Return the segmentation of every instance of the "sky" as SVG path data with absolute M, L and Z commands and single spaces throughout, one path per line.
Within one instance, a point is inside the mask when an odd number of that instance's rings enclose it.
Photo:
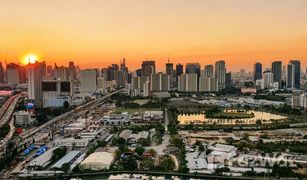
M 22 62 L 26 54 L 36 54 L 40 60 L 44 60 L 49 64 L 68 65 L 68 61 L 72 60 L 82 68 L 102 68 L 114 63 L 118 63 L 125 56 L 127 64 L 132 69 L 139 68 L 143 60 L 155 60 L 159 69 L 163 70 L 168 59 L 175 64 L 177 63 L 198 62 L 203 66 L 207 64 L 212 64 L 216 61 L 222 59 L 226 61 L 227 69 L 236 70 L 243 68 L 251 69 L 255 61 L 263 62 L 264 66 L 269 66 L 272 60 L 281 60 L 285 63 L 292 59 L 300 59 L 303 65 L 307 67 L 307 0 L 51 0 L 0 0 L 0 60 L 10 62 Z

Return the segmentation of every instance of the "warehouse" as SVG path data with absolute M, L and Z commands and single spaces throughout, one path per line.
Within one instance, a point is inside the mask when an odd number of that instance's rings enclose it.
M 71 164 L 82 154 L 81 151 L 71 151 L 68 153 L 62 158 L 54 164 L 51 168 L 52 169 L 61 169 L 63 164 L 67 163 Z
M 104 152 L 95 152 L 91 154 L 80 164 L 80 169 L 83 170 L 87 169 L 92 170 L 96 170 L 109 169 L 110 167 L 113 163 L 115 159 L 112 153 Z
M 55 147 L 51 149 L 50 149 L 43 154 L 37 157 L 31 161 L 30 162 L 28 165 L 28 168 L 35 168 L 33 169 L 40 168 L 45 168 L 50 162 L 51 156 L 52 158 L 53 151 L 57 149 L 59 147 Z
M 54 146 L 60 146 L 73 147 L 71 146 L 78 147 L 86 147 L 88 145 L 89 141 L 89 139 L 83 139 L 67 138 L 57 138 L 59 139 L 55 139 L 53 143 Z

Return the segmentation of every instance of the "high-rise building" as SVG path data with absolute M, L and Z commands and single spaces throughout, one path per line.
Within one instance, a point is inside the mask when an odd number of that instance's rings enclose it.
M 271 69 L 272 67 L 273 78 L 273 82 L 278 82 L 279 89 L 280 87 L 281 89 L 282 81 L 282 61 L 274 61 L 272 64 L 272 65 Z
M 4 68 L 3 70 L 2 62 L 0 62 L 0 83 L 4 83 Z
M 170 89 L 170 75 L 166 74 L 158 73 L 154 73 L 156 74 L 151 74 L 151 91 L 169 91 Z
M 55 64 L 54 69 L 54 78 L 58 80 L 68 81 L 70 80 L 69 75 L 70 75 L 70 71 L 68 67 L 61 66 L 57 66 L 57 64 Z
M 166 74 L 171 76 L 172 78 L 173 74 L 173 63 L 166 63 Z
M 204 76 L 207 77 L 214 77 L 213 73 L 214 69 L 213 71 L 213 65 L 206 65 L 204 69 Z
M 273 81 L 274 83 L 273 78 L 273 74 L 270 68 L 268 68 L 264 71 L 263 76 L 263 87 L 262 87 L 263 89 L 270 88 L 271 88 Z
M 294 84 L 295 88 L 300 89 L 300 79 L 301 69 L 301 65 L 300 60 L 291 60 L 290 63 L 294 65 L 294 70 L 295 68 L 294 75 L 295 73 L 294 80 Z
M 214 92 L 218 91 L 217 82 L 217 80 L 213 77 L 200 77 L 199 80 L 199 91 L 204 92 Z
M 218 89 L 220 90 L 225 88 L 226 76 L 226 67 L 225 62 L 224 60 L 220 60 L 215 63 L 215 78 L 217 79 L 218 83 Z
M 181 76 L 179 75 L 183 74 L 183 65 L 181 64 L 177 64 L 176 67 L 176 76 Z
M 77 75 L 76 68 L 73 61 L 70 61 L 69 64 L 68 69 L 69 67 L 69 76 L 71 80 L 76 80 L 77 79 Z
M 295 65 L 291 63 L 290 62 L 287 66 L 287 72 L 286 87 L 289 88 L 294 88 L 295 86 Z
M 96 91 L 97 87 L 97 70 L 95 69 L 84 69 L 86 70 L 82 70 L 80 75 L 81 81 L 80 91 L 86 93 L 91 93 Z
M 150 75 L 156 72 L 156 70 L 155 61 L 143 61 L 142 66 L 142 76 L 145 76 L 150 77 Z
M 258 62 L 254 64 L 254 68 L 253 70 L 254 78 L 253 76 L 254 80 L 255 81 L 261 79 L 262 79 L 262 64 Z
M 30 99 L 34 100 L 34 104 L 38 107 L 42 107 L 43 103 L 42 102 L 43 98 L 42 97 L 42 74 L 41 63 L 37 62 L 36 63 L 30 64 L 29 63 L 26 67 L 28 84 L 28 93 L 29 99 Z
M 194 92 L 198 91 L 198 75 L 196 74 L 181 74 L 178 78 L 178 89 L 179 91 Z
M 225 84 L 226 88 L 228 88 L 232 86 L 232 76 L 231 72 L 227 72 L 229 73 L 226 73 L 225 78 Z
M 7 84 L 19 84 L 20 82 L 20 66 L 18 64 L 10 63 L 11 64 L 7 64 L 6 68 L 7 80 Z
M 186 74 L 197 74 L 198 78 L 200 75 L 200 64 L 198 63 L 187 63 L 186 66 Z

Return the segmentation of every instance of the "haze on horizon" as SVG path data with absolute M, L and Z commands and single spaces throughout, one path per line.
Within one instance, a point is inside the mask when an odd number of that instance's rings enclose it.
M 118 63 L 124 56 L 127 60 L 127 65 L 133 69 L 139 68 L 142 60 L 156 60 L 158 68 L 162 70 L 169 56 L 173 63 L 199 62 L 203 65 L 211 64 L 220 59 L 226 60 L 227 68 L 237 70 L 243 67 L 251 69 L 253 62 L 260 60 L 266 67 L 274 60 L 282 60 L 286 63 L 292 59 L 300 59 L 304 67 L 307 63 L 307 0 L 194 0 L 190 1 L 184 0 L 129 0 L 125 1 L 119 0 L 55 0 L 51 1 L 31 0 L 1 0 L 0 13 L 0 60 L 10 62 L 20 62 L 26 54 L 37 54 L 41 59 L 46 60 L 48 64 L 67 64 L 69 60 L 73 60 L 82 68 L 103 67 L 113 63 Z

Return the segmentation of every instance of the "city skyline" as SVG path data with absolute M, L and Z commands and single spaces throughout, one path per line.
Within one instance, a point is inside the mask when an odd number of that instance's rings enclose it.
M 127 65 L 133 69 L 139 67 L 139 62 L 149 59 L 155 60 L 158 69 L 164 69 L 164 65 L 169 57 L 174 64 L 192 62 L 200 62 L 202 66 L 213 63 L 221 59 L 227 61 L 227 68 L 238 70 L 243 67 L 252 71 L 252 64 L 257 61 L 263 62 L 264 67 L 269 67 L 271 61 L 282 60 L 284 65 L 293 59 L 300 59 L 303 67 L 307 65 L 307 45 L 303 43 L 307 40 L 307 28 L 305 24 L 307 15 L 307 2 L 303 0 L 290 1 L 286 0 L 281 2 L 274 0 L 266 1 L 262 0 L 246 1 L 239 0 L 229 1 L 193 1 L 193 3 L 184 1 L 131 1 L 127 2 L 117 1 L 93 1 L 89 3 L 85 1 L 58 1 L 46 2 L 31 0 L 26 2 L 14 0 L 16 1 L 3 1 L 0 11 L 0 22 L 4 24 L 0 38 L 0 62 L 20 62 L 26 54 L 37 54 L 40 58 L 52 64 L 63 65 L 73 59 L 81 68 L 104 67 L 125 57 L 128 61 Z

